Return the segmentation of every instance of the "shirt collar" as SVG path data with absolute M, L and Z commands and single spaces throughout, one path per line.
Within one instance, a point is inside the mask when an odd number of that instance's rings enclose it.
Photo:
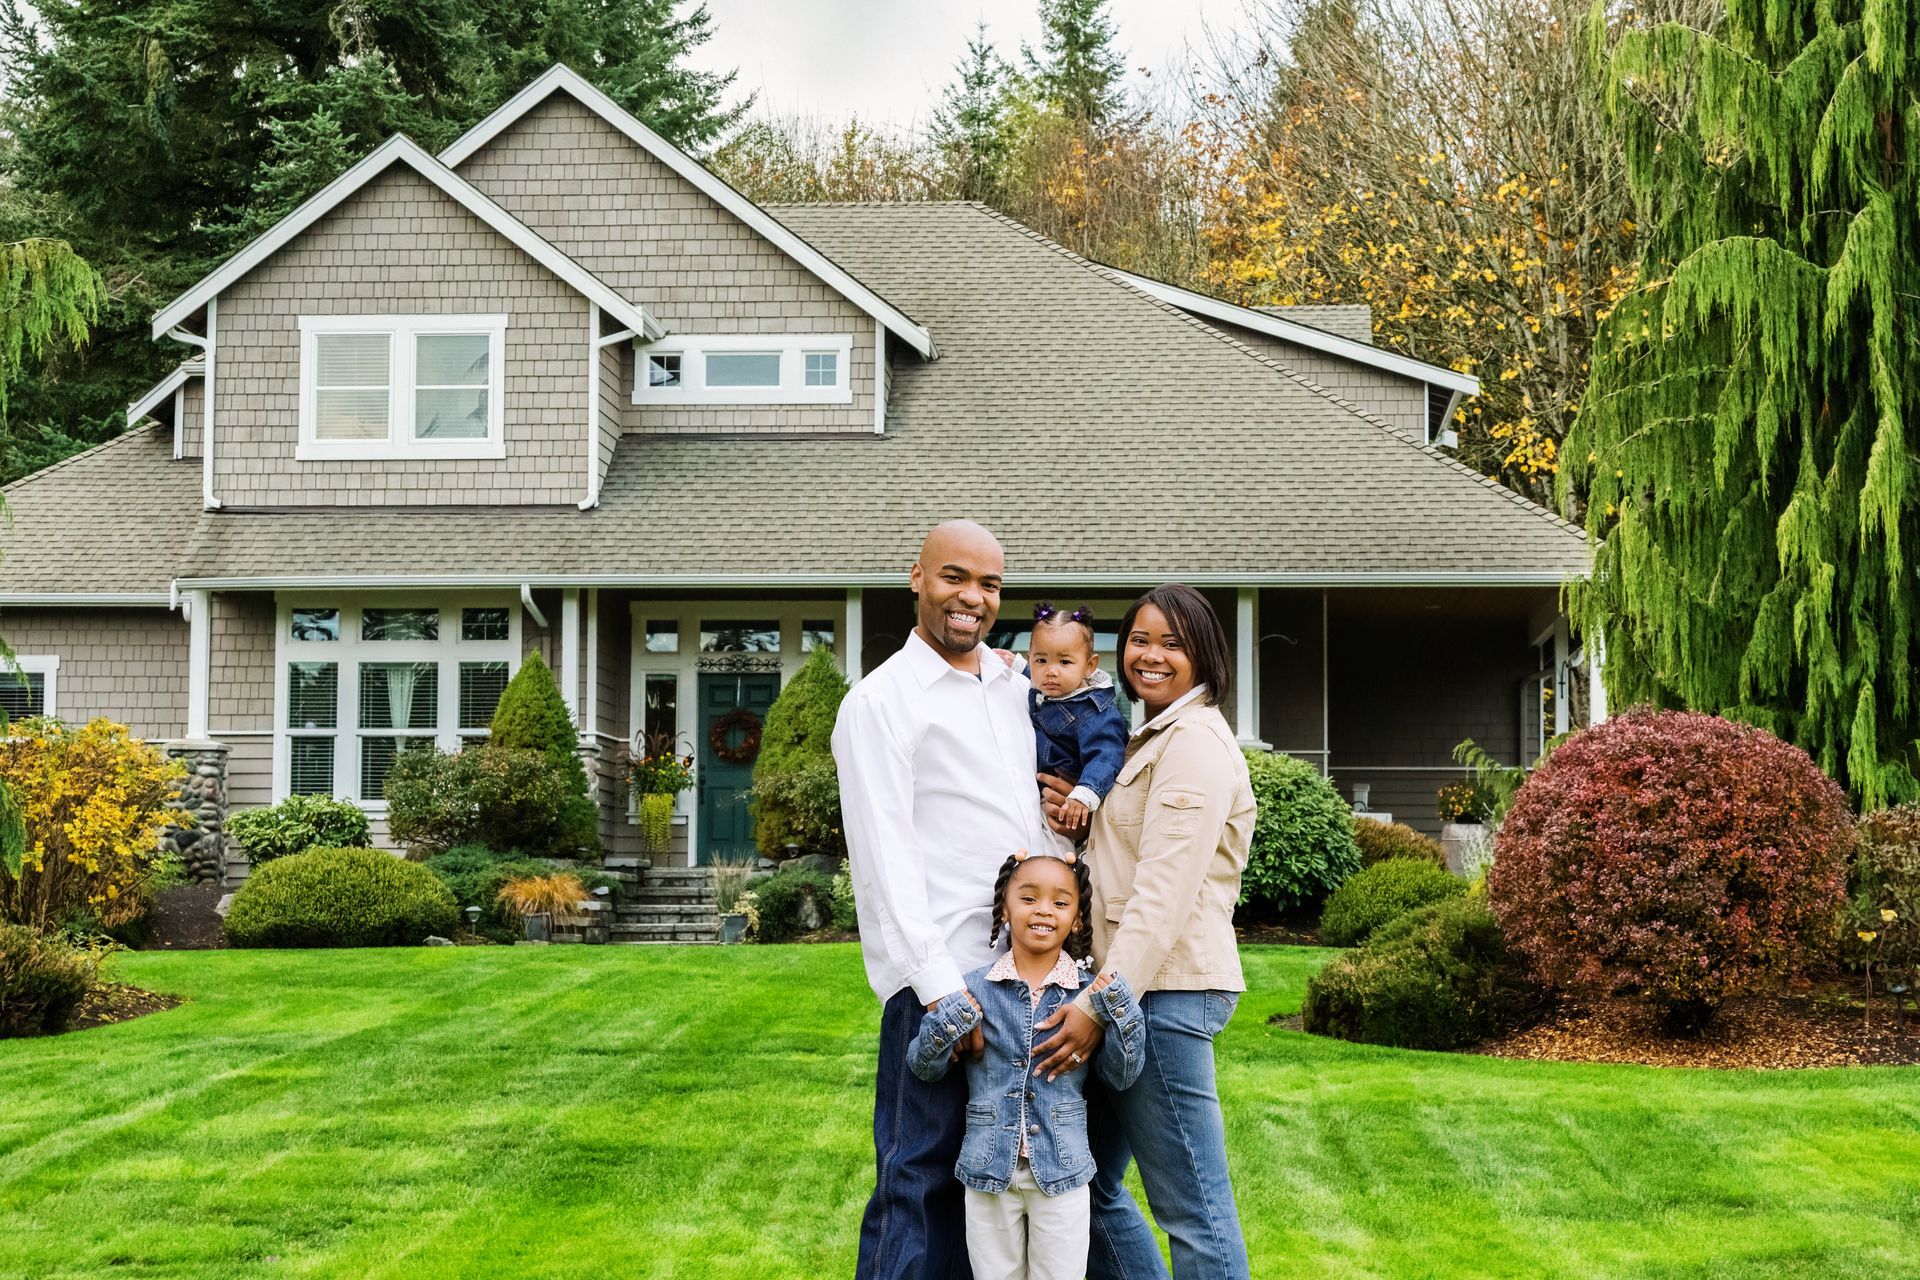
M 1066 990 L 1077 990 L 1080 984 L 1080 971 L 1074 961 L 1062 950 L 1057 957 L 1055 964 L 1043 980 L 1041 986 L 1056 986 Z M 986 974 L 986 978 L 990 981 L 1020 980 L 1012 952 L 1004 952 Z
M 947 660 L 919 635 L 917 626 L 909 632 L 903 651 L 921 688 L 926 689 L 944 675 L 951 674 L 967 679 L 974 679 L 972 674 L 953 667 Z M 977 647 L 981 682 L 989 682 L 1012 675 L 1011 669 L 997 655 L 983 645 Z
M 1189 692 L 1182 696 L 1160 713 L 1146 723 L 1141 729 L 1142 733 L 1153 731 L 1163 727 L 1174 719 L 1186 707 L 1207 692 L 1207 687 L 1204 683 L 1195 685 Z

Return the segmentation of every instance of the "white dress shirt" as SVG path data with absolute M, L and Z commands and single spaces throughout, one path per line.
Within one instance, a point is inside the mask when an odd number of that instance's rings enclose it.
M 925 1004 L 962 989 L 964 973 L 993 961 L 997 948 L 990 944 L 992 886 L 1002 863 L 1016 848 L 1041 849 L 1048 835 L 1038 795 L 1036 738 L 1027 707 L 1028 681 L 982 647 L 977 677 L 952 666 L 914 631 L 900 651 L 860 681 L 843 700 L 832 737 L 864 959 L 871 987 L 883 1002 L 908 985 Z

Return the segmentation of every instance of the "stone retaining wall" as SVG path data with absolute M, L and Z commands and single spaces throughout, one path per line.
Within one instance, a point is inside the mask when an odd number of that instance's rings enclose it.
M 220 882 L 225 874 L 226 824 L 229 808 L 227 769 L 229 746 L 212 740 L 183 739 L 161 744 L 168 757 L 185 763 L 188 772 L 167 805 L 170 810 L 191 815 L 192 823 L 166 827 L 161 836 L 162 848 L 179 854 L 189 878 L 197 882 Z

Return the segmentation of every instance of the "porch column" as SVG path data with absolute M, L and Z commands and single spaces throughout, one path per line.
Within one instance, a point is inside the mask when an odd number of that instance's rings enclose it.
M 1554 732 L 1556 737 L 1570 730 L 1569 629 L 1567 619 L 1561 615 L 1555 619 L 1553 635 L 1554 655 L 1553 681 L 1554 685 Z
M 583 731 L 587 734 L 598 734 L 599 590 L 594 588 L 586 591 L 586 672 L 584 698 L 585 709 Z
M 844 637 L 842 643 L 842 657 L 844 672 L 849 684 L 857 683 L 863 675 L 863 646 L 864 628 L 863 605 L 863 587 L 850 587 L 846 589 Z
M 1586 640 L 1589 692 L 1589 725 L 1597 725 L 1608 717 L 1607 697 L 1603 679 L 1605 654 L 1604 632 L 1596 627 Z
M 1236 670 L 1234 674 L 1236 689 L 1235 719 L 1238 741 L 1244 746 L 1266 749 L 1267 744 L 1261 739 L 1258 722 L 1258 600 L 1256 587 L 1242 587 L 1238 589 L 1236 615 Z
M 211 640 L 210 591 L 202 589 L 185 592 L 189 628 L 189 680 L 186 737 L 195 741 L 208 739 Z
M 560 681 L 563 697 L 578 729 L 580 722 L 580 669 L 581 665 L 580 620 L 580 590 L 575 588 L 563 590 L 561 617 L 561 662 Z

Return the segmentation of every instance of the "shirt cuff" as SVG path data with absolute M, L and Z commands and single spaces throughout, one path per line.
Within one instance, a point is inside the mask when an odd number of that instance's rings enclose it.
M 1090 789 L 1084 786 L 1076 785 L 1069 793 L 1068 800 L 1076 800 L 1083 804 L 1090 812 L 1097 811 L 1100 804 L 1100 797 Z
M 908 981 L 922 1005 L 930 1005 L 964 988 L 963 976 L 956 963 L 943 954 L 909 976 Z

